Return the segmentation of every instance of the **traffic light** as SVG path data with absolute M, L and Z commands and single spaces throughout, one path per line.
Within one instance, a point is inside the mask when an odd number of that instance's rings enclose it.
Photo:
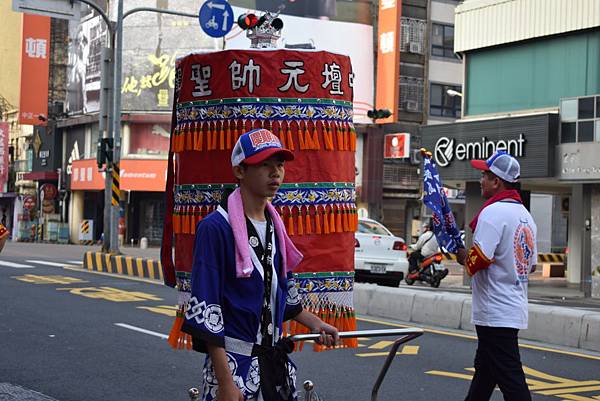
M 264 26 L 265 30 L 270 28 L 276 31 L 280 31 L 283 27 L 283 21 L 277 16 L 267 12 L 259 18 L 254 14 L 250 13 L 242 14 L 238 17 L 237 22 L 239 27 L 243 30 L 253 29 Z
M 237 21 L 240 28 L 244 30 L 253 28 L 258 25 L 259 20 L 255 14 L 247 13 L 249 14 L 243 14 L 239 16 Z
M 367 114 L 368 117 L 374 120 L 383 119 L 387 118 L 391 116 L 391 111 L 387 109 L 374 109 L 368 111 Z
M 97 150 L 96 161 L 100 170 L 104 164 L 111 163 L 113 158 L 112 152 L 113 150 L 113 138 L 99 138 L 97 145 Z

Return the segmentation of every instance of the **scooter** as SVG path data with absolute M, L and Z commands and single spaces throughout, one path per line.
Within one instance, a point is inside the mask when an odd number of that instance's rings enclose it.
M 419 262 L 418 269 L 409 272 L 405 278 L 406 284 L 410 285 L 414 284 L 417 280 L 428 283 L 434 288 L 438 288 L 443 278 L 445 278 L 448 273 L 448 269 L 443 267 L 442 262 L 442 253 L 437 253 Z

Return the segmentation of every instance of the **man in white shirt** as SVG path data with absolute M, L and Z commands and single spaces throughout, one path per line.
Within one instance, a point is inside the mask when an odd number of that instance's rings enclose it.
M 487 200 L 470 225 L 474 233 L 473 245 L 468 252 L 463 248 L 457 253 L 457 261 L 465 267 L 468 274 L 472 276 L 472 322 L 476 328 L 478 339 L 478 346 L 475 358 L 475 373 L 465 401 L 489 401 L 496 384 L 500 388 L 506 401 L 532 401 L 525 379 L 518 348 L 518 330 L 527 328 L 528 318 L 527 287 L 529 273 L 534 271 L 537 258 L 536 237 L 537 229 L 532 217 L 523 205 L 518 191 L 520 166 L 517 160 L 505 152 L 497 151 L 488 160 L 471 160 L 472 167 L 483 171 L 480 181 L 482 196 Z

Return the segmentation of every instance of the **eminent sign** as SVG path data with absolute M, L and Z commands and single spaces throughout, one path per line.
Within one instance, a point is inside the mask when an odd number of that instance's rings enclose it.
M 471 167 L 469 161 L 475 159 L 485 159 L 489 157 L 497 150 L 505 150 L 517 158 L 521 165 L 521 178 L 530 178 L 554 177 L 554 157 L 558 128 L 558 115 L 549 113 L 530 116 L 483 120 L 477 121 L 425 126 L 421 128 L 423 146 L 433 153 L 443 179 L 448 180 L 475 181 L 479 179 L 481 173 Z
M 484 136 L 480 141 L 463 143 L 456 140 L 445 137 L 439 138 L 435 145 L 434 152 L 434 157 L 439 167 L 447 167 L 454 159 L 462 161 L 464 160 L 485 159 L 489 157 L 497 150 L 504 150 L 516 157 L 524 157 L 524 146 L 526 142 L 525 136 L 522 132 L 516 139 L 503 139 L 495 141 L 490 140 Z

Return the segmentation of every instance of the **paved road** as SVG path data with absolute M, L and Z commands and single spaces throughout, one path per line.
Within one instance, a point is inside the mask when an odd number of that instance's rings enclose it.
M 187 400 L 186 389 L 200 385 L 201 356 L 197 353 L 171 350 L 162 336 L 169 331 L 176 301 L 175 291 L 162 285 L 79 271 L 73 258 L 9 257 L 3 254 L 0 265 L 0 389 L 18 386 L 39 392 L 60 401 L 139 401 L 144 400 L 167 401 Z M 379 399 L 387 401 L 410 400 L 462 400 L 468 387 L 476 341 L 469 333 L 428 329 L 425 335 L 404 347 L 396 358 L 382 387 Z M 314 353 L 308 347 L 292 356 L 299 368 L 299 382 L 311 378 L 325 400 L 365 401 L 370 399 L 370 389 L 376 378 L 392 339 L 361 339 L 359 348 Z M 600 397 L 600 355 L 536 344 L 523 346 L 521 351 L 535 401 L 552 400 L 598 401 Z M 398 322 L 384 322 L 363 315 L 358 322 L 360 330 L 399 327 Z M 499 392 L 492 400 L 502 400 Z

